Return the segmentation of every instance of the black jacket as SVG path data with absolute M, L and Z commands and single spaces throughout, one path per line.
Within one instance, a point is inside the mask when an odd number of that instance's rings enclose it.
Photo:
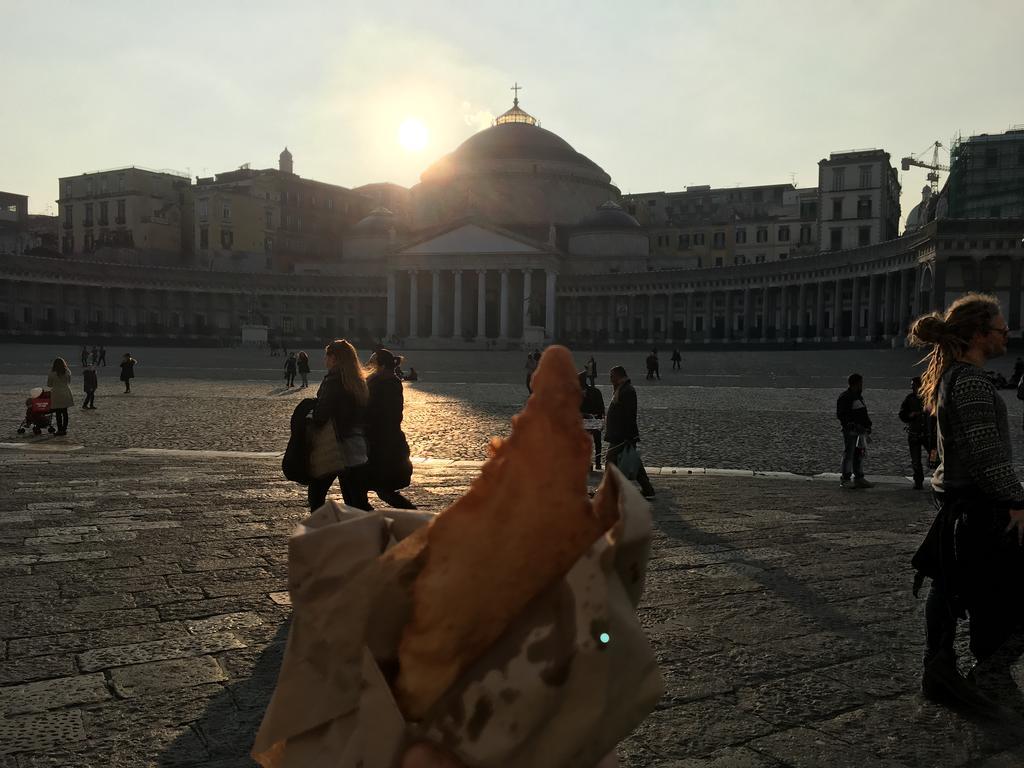
M 307 398 L 300 401 L 293 412 L 290 423 L 290 437 L 282 461 L 282 470 L 286 479 L 307 486 L 312 479 L 309 474 L 308 447 L 306 432 L 306 428 L 308 424 L 307 414 L 315 407 L 316 400 L 312 398 Z
M 601 418 L 605 417 L 605 409 L 602 392 L 597 388 L 592 386 L 588 386 L 584 389 L 581 407 L 581 413 L 586 416 Z
M 637 396 L 630 380 L 626 379 L 615 391 L 607 410 L 605 438 L 608 443 L 615 445 L 630 440 L 639 439 L 639 430 L 637 420 Z
M 340 371 L 331 370 L 324 378 L 317 392 L 315 405 L 312 410 L 312 421 L 318 425 L 322 425 L 333 419 L 337 436 L 343 437 L 364 426 L 366 408 L 342 387 Z
M 297 362 L 296 358 L 290 357 L 285 360 L 284 366 L 286 373 L 295 374 L 297 370 Z
M 85 370 L 83 373 L 83 387 L 85 392 L 90 392 L 98 389 L 98 380 L 97 373 L 92 370 Z
M 930 450 L 935 445 L 936 431 L 934 424 L 935 417 L 925 413 L 923 403 L 919 395 L 912 392 L 905 397 L 902 403 L 898 414 L 901 421 L 907 425 L 908 435 L 923 441 Z
M 136 362 L 133 358 L 128 361 L 124 361 L 120 363 L 121 371 L 120 380 L 127 381 L 134 378 L 134 367 Z
M 297 364 L 298 372 L 301 374 L 306 374 L 310 373 L 310 367 L 309 362 L 307 358 L 297 358 Z
M 366 412 L 365 430 L 372 488 L 376 490 L 397 490 L 407 487 L 411 481 L 412 468 L 408 443 L 401 427 L 404 407 L 404 395 L 402 383 L 392 372 L 382 370 L 370 376 L 367 382 L 369 390 L 369 400 Z
M 851 430 L 859 432 L 867 432 L 871 430 L 871 421 L 861 394 L 854 392 L 850 389 L 846 389 L 837 400 L 836 415 L 844 430 Z

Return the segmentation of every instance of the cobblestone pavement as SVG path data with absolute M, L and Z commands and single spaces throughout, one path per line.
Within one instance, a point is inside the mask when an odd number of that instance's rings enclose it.
M 0 454 L 0 768 L 187 766 L 239 768 L 252 765 L 245 756 L 275 680 L 287 633 L 286 537 L 304 513 L 301 489 L 282 481 L 274 459 L 179 453 L 143 456 L 95 449 L 68 450 L 51 443 Z M 658 708 L 621 747 L 623 765 L 698 768 L 794 766 L 1018 766 L 1024 763 L 1024 728 L 973 723 L 923 702 L 916 693 L 923 606 L 910 595 L 907 561 L 931 516 L 927 499 L 901 482 L 867 491 L 843 491 L 823 480 L 656 474 L 655 533 L 647 590 L 640 613 L 666 677 L 667 693 Z M 433 462 L 419 465 L 411 495 L 420 505 L 441 509 L 472 477 L 473 469 Z
M 867 377 L 866 402 L 876 424 L 865 467 L 869 474 L 907 474 L 911 471 L 905 433 L 896 415 L 920 354 L 911 350 L 865 350 L 797 352 L 685 352 L 683 371 L 673 372 L 665 359 L 662 381 L 647 382 L 641 372 L 645 350 L 633 352 L 596 352 L 604 383 L 607 369 L 620 360 L 631 372 L 638 389 L 644 458 L 649 465 L 763 469 L 811 474 L 838 470 L 842 442 L 833 412 L 848 373 L 858 369 Z M 176 448 L 255 451 L 282 450 L 287 440 L 288 418 L 298 398 L 313 394 L 320 375 L 314 372 L 309 390 L 284 389 L 280 357 L 270 358 L 264 351 L 240 349 L 132 349 L 139 362 L 132 394 L 123 395 L 114 366 L 101 369 L 97 411 L 72 410 L 69 442 L 97 448 Z M 424 378 L 406 386 L 406 429 L 414 454 L 434 458 L 481 460 L 491 436 L 507 434 L 510 417 L 521 408 L 526 394 L 521 353 L 412 352 L 410 360 Z M 81 399 L 76 349 L 5 344 L 0 349 L 0 411 L 8 421 L 0 429 L 0 441 L 15 439 L 27 391 L 43 382 L 53 356 L 64 353 L 74 367 L 76 396 Z M 1005 394 L 1014 424 L 1020 419 L 1021 405 L 1008 390 Z M 1024 434 L 1014 430 L 1017 455 L 1024 458 Z M 1013 359 L 1010 355 L 993 366 L 1007 374 Z M 581 350 L 576 356 L 581 366 L 590 353 Z M 605 401 L 611 400 L 611 387 L 602 385 Z M 109 357 L 114 364 L 121 350 L 111 350 Z

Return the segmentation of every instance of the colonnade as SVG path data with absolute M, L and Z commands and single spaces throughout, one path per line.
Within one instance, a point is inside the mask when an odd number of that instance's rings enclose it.
M 888 339 L 904 333 L 911 318 L 941 306 L 941 293 L 936 290 L 922 291 L 921 266 L 876 274 L 840 275 L 827 279 L 769 282 L 740 286 L 718 285 L 639 293 L 606 293 L 596 288 L 560 298 L 560 337 L 568 339 L 594 338 L 614 342 L 696 342 L 727 341 L 744 342 L 797 341 L 835 342 Z
M 388 339 L 400 334 L 411 339 L 427 337 L 437 339 L 470 337 L 480 341 L 490 338 L 506 340 L 523 336 L 525 329 L 538 323 L 543 308 L 543 327 L 547 338 L 554 338 L 557 273 L 550 269 L 415 269 L 390 271 L 387 276 L 387 303 L 386 326 Z M 535 284 L 534 273 L 539 271 L 544 285 Z M 429 307 L 429 319 L 425 310 Z

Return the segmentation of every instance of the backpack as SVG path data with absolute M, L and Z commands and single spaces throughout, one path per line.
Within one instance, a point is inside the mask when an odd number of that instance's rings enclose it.
M 301 485 L 308 485 L 313 478 L 309 475 L 308 446 L 306 437 L 307 417 L 317 402 L 315 398 L 305 398 L 299 402 L 293 412 L 290 422 L 290 437 L 282 459 L 282 471 L 286 479 Z

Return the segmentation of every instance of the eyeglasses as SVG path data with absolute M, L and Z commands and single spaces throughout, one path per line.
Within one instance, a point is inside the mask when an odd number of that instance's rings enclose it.
M 989 332 L 1000 333 L 1004 338 L 1009 336 L 1010 332 L 1009 326 L 1005 326 L 1001 328 L 991 328 Z

